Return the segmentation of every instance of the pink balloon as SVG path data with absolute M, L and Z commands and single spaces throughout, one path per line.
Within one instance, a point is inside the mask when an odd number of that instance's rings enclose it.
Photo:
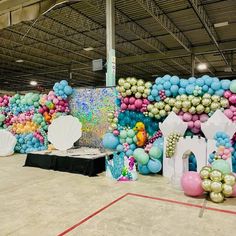
M 149 100 L 147 99 L 143 99 L 143 104 L 147 105 L 150 104 Z
M 234 104 L 236 104 L 236 94 L 233 94 L 233 95 L 229 97 L 229 101 Z
M 134 104 L 136 99 L 134 97 L 130 97 L 129 100 L 129 104 Z
M 236 107 L 232 105 L 230 107 L 231 112 L 232 111 L 236 111 Z
M 201 124 L 200 120 L 196 120 L 194 123 L 194 126 L 199 129 L 201 128 Z
M 191 121 L 192 119 L 192 115 L 190 113 L 186 112 L 187 113 L 184 113 L 182 117 L 183 121 Z
M 123 100 L 124 103 L 128 105 L 129 103 L 129 98 L 127 97 L 126 96 Z
M 127 105 L 124 103 L 122 103 L 121 106 L 121 110 L 126 110 L 127 109 Z
M 224 92 L 224 96 L 225 98 L 229 98 L 232 94 L 231 91 L 228 90 Z
M 137 109 L 141 109 L 142 105 L 142 100 L 141 99 L 137 99 L 134 104 Z
M 192 116 L 192 121 L 200 120 L 199 119 L 198 114 L 197 116 L 196 114 Z
M 206 122 L 208 119 L 209 118 L 207 114 L 201 114 L 200 117 L 200 121 L 202 122 Z
M 181 179 L 181 185 L 183 190 L 186 195 L 193 196 L 201 196 L 204 192 L 204 191 L 201 185 L 202 181 L 199 174 L 197 172 L 191 171 L 189 171 L 184 173 Z
M 191 129 L 194 127 L 194 122 L 193 121 L 189 121 L 188 124 L 188 128 Z
M 192 132 L 196 134 L 200 132 L 200 129 L 196 127 L 195 127 L 191 129 Z
M 114 130 L 113 133 L 115 136 L 118 136 L 120 132 L 118 130 Z
M 130 105 L 130 110 L 134 110 L 132 111 L 136 110 L 136 109 L 135 105 L 131 104 L 133 105 Z

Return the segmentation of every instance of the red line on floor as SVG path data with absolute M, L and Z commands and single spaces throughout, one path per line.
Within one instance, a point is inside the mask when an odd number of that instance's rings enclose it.
M 140 194 L 130 193 L 126 194 L 129 196 L 133 196 L 149 199 L 161 201 L 172 203 L 180 205 L 183 205 L 191 207 L 202 208 L 202 205 L 188 203 L 174 200 L 162 198 L 148 196 Z M 205 209 L 213 211 L 215 211 L 223 213 L 231 214 L 236 215 L 236 211 L 226 210 L 221 209 L 217 208 L 209 207 L 205 207 Z
M 76 224 L 71 227 L 67 229 L 63 232 L 57 235 L 59 236 L 63 236 L 70 232 L 71 231 L 87 221 L 98 214 L 106 209 L 119 201 L 127 196 L 127 194 L 125 194 L 120 197 L 116 199 L 110 203 L 103 207 L 98 210 L 92 214 L 82 220 Z
M 63 236 L 65 235 L 79 226 L 92 218 L 108 208 L 124 198 L 128 196 L 138 197 L 143 198 L 155 200 L 172 203 L 180 205 L 188 206 L 189 207 L 202 208 L 202 205 L 188 203 L 174 200 L 163 198 L 147 196 L 145 195 L 133 193 L 126 193 L 105 206 L 101 208 L 92 214 L 82 220 L 76 224 L 71 227 L 67 229 L 63 232 L 57 235 L 59 236 Z M 218 211 L 216 212 L 231 214 L 236 215 L 236 211 L 225 210 L 216 208 L 209 207 L 205 207 L 205 209 L 213 211 Z

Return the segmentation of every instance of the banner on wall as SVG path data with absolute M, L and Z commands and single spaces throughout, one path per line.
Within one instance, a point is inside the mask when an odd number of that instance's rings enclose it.
M 100 147 L 103 135 L 107 132 L 109 126 L 109 122 L 107 120 L 107 114 L 114 111 L 116 106 L 117 93 L 115 88 L 93 88 L 95 89 L 85 88 L 86 89 L 81 88 L 76 90 L 72 97 L 70 101 L 70 106 L 71 114 L 79 119 L 82 124 L 82 136 L 79 141 L 79 146 L 96 147 Z

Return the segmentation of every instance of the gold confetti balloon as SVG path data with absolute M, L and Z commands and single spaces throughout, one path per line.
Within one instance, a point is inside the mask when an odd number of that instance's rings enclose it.
M 223 184 L 222 187 L 223 191 L 222 191 L 225 197 L 229 197 L 233 194 L 233 190 L 232 186 L 227 184 Z
M 203 187 L 204 191 L 209 192 L 211 191 L 211 185 L 212 181 L 209 179 L 204 179 L 202 182 L 202 189 Z
M 211 191 L 215 192 L 216 193 L 220 193 L 222 190 L 222 183 L 220 182 L 213 181 L 211 184 Z
M 218 170 L 214 170 L 210 172 L 210 179 L 213 181 L 220 182 L 223 178 L 223 177 L 222 173 Z
M 219 203 L 223 202 L 224 198 L 224 197 L 222 193 L 218 193 L 212 192 L 210 194 L 210 198 L 213 202 L 218 203 Z
M 206 169 L 202 169 L 200 172 L 200 177 L 203 179 L 208 179 L 210 174 L 210 171 Z
M 224 176 L 224 180 L 223 178 L 225 184 L 232 186 L 234 185 L 236 181 L 235 176 L 228 174 Z

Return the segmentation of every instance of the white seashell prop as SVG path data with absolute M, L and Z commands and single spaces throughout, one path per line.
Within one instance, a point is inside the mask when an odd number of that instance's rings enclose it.
M 186 131 L 188 126 L 186 122 L 183 122 L 181 118 L 178 116 L 172 111 L 161 124 L 160 122 L 159 125 L 161 131 L 163 135 L 163 136 L 167 137 L 170 134 L 174 132 L 179 134 L 184 135 L 185 131 Z
M 207 139 L 213 139 L 216 132 L 224 132 L 229 135 L 229 136 L 231 139 L 236 131 L 236 123 L 234 123 L 229 119 L 226 117 L 224 113 L 220 110 L 216 110 L 212 116 L 204 123 L 201 124 L 201 129 Z
M 82 125 L 78 119 L 70 115 L 66 116 L 61 116 L 58 118 L 56 118 L 48 128 L 48 140 L 52 143 L 55 148 L 62 151 L 70 149 L 77 140 L 81 137 L 82 133 Z
M 6 130 L 0 130 L 0 156 L 8 156 L 13 154 L 14 153 L 14 149 L 17 141 L 13 134 Z

